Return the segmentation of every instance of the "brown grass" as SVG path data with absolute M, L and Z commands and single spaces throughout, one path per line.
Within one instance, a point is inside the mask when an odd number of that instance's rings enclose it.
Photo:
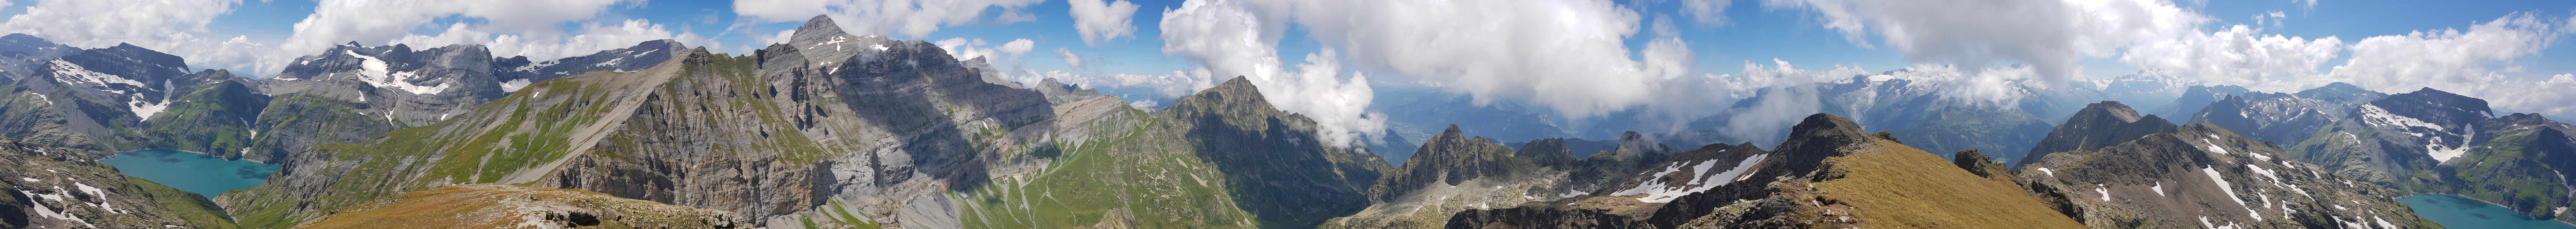
M 1851 148 L 1859 150 L 1849 155 L 1828 159 L 1837 169 L 1849 172 L 1845 178 L 1817 183 L 1817 188 L 1828 192 L 1822 196 L 1859 208 L 1854 213 L 1863 228 L 2081 228 L 2085 226 L 2062 214 L 2057 213 L 2009 182 L 1978 177 L 1932 154 L 1883 139 L 1872 139 L 1867 143 Z

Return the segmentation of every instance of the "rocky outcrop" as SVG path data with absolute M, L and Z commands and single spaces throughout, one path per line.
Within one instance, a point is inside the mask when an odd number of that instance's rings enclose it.
M 413 192 L 374 201 L 343 210 L 323 220 L 301 228 L 672 228 L 750 228 L 745 218 L 729 212 L 663 204 L 649 201 L 620 198 L 589 191 L 492 184 L 470 184 Z
M 2173 124 L 2157 116 L 2139 116 L 2136 111 L 2117 101 L 2105 101 L 2091 104 L 2084 109 L 2069 117 L 2065 123 L 2054 128 L 2023 157 L 2015 162 L 2015 166 L 2038 162 L 2047 154 L 2056 152 L 2097 149 L 2129 141 L 2153 133 L 2169 132 L 2175 128 Z
M 0 227 L 17 228 L 236 228 L 230 217 L 198 194 L 182 191 L 118 173 L 116 168 L 96 161 L 104 153 L 72 148 L 54 147 L 39 143 L 0 139 L 0 162 L 10 166 L 0 167 L 0 186 L 5 186 L 6 199 L 0 199 Z
M 1953 165 L 1957 166 L 1978 176 L 1993 179 L 1999 177 L 2007 177 L 2011 175 L 2010 169 L 2006 166 L 1974 150 L 1965 150 L 1954 153 L 1952 161 Z
M 2367 183 L 2357 183 L 2318 166 L 2295 160 L 2270 144 L 2251 139 L 2213 124 L 2200 123 L 2176 127 L 2130 126 L 2128 130 L 2094 129 L 2103 132 L 2150 130 L 2156 132 L 2097 149 L 2054 152 L 2023 165 L 2017 177 L 2036 196 L 2052 202 L 2062 212 L 2096 228 L 2127 228 L 2131 227 L 2184 228 L 2222 227 L 2245 228 L 2353 228 L 2376 227 L 2427 228 L 2434 225 L 2411 214 L 2411 209 L 2393 200 L 2407 193 Z

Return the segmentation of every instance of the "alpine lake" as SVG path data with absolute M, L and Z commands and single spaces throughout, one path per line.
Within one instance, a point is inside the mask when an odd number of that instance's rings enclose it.
M 2419 193 L 2409 197 L 2397 199 L 2410 207 L 2417 216 L 2436 222 L 2447 228 L 2513 228 L 2536 229 L 2576 229 L 2576 227 L 2553 220 L 2541 220 L 2528 218 L 2512 209 L 2465 197 L 2453 195 Z
M 246 189 L 260 184 L 273 173 L 279 170 L 280 166 L 242 160 L 227 160 L 203 154 L 164 149 L 148 149 L 118 153 L 115 157 L 99 160 L 115 167 L 121 174 L 140 178 L 183 191 L 197 193 L 210 198 L 229 190 Z

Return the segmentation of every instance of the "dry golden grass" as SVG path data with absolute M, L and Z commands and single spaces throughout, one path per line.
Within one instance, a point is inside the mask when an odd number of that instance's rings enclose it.
M 1845 178 L 1817 183 L 1817 188 L 1827 192 L 1823 197 L 1859 208 L 1854 212 L 1863 228 L 2081 228 L 2085 226 L 2051 209 L 2009 182 L 1978 177 L 1934 155 L 1884 139 L 1872 139 L 1866 143 L 1849 149 L 1860 149 L 1848 155 L 1829 159 L 1836 169 L 1849 172 Z

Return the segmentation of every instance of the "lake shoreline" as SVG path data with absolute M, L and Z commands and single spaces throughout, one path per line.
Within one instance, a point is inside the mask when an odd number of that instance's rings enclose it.
M 188 150 L 161 148 L 146 148 L 142 149 L 115 152 L 109 156 L 97 160 L 103 160 L 119 156 L 124 153 L 151 150 L 168 150 L 192 153 L 204 155 L 211 157 L 222 159 L 226 161 L 247 161 L 264 164 L 270 164 L 264 161 L 250 160 L 246 158 L 238 159 L 226 158 L 208 153 Z
M 2417 192 L 2415 193 L 2409 193 L 2405 196 L 2401 196 L 2398 198 L 2407 198 L 2419 194 L 2434 194 L 2451 196 L 2480 202 L 2488 205 L 2500 207 L 2506 206 L 2501 204 L 2481 199 L 2454 194 L 2435 192 Z M 2570 222 L 2563 220 L 2553 219 L 2546 220 L 2549 221 L 2555 222 L 2573 227 L 2576 227 L 2576 222 Z M 2530 218 L 2526 215 L 2518 214 L 2512 214 L 2518 218 L 2522 218 L 2530 220 L 2543 220 Z

